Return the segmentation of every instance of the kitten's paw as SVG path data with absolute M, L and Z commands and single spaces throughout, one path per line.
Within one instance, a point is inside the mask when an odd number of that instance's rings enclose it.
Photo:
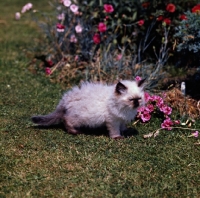
M 75 135 L 81 134 L 81 131 L 76 129 L 71 129 L 69 130 L 68 128 L 67 132 L 68 130 L 68 133 Z
M 114 137 L 110 137 L 116 140 L 120 139 L 124 139 L 124 136 L 116 136 Z

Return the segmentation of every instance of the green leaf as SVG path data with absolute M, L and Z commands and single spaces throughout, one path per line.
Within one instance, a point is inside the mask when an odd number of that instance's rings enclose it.
M 137 12 L 136 10 L 133 14 L 132 19 L 134 22 L 136 20 L 137 16 Z

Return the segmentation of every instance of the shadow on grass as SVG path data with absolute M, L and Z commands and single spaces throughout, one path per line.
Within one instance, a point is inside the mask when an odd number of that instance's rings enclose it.
M 109 133 L 106 127 L 102 126 L 104 127 L 93 128 L 85 127 L 81 127 L 80 130 L 82 133 L 80 134 L 95 136 L 104 136 L 109 137 Z M 43 126 L 33 126 L 33 128 L 37 129 L 46 130 L 53 129 L 51 130 L 61 129 L 66 133 L 67 133 L 67 129 L 66 131 L 64 124 L 57 124 L 59 125 Z M 123 136 L 126 138 L 133 136 L 135 136 L 139 134 L 139 133 L 136 129 L 132 128 L 128 128 L 127 130 L 123 132 Z

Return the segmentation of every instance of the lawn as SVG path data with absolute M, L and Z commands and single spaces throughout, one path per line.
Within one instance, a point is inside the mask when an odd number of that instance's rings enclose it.
M 21 10 L 21 7 L 27 2 L 23 0 L 8 1 L 0 1 L 0 9 L 1 13 L 0 20 L 0 103 L 0 131 L 1 135 L 0 148 L 0 197 L 88 197 L 109 197 L 175 197 L 200 197 L 200 148 L 196 138 L 187 138 L 191 133 L 190 131 L 178 129 L 170 131 L 161 131 L 160 135 L 155 138 L 144 139 L 143 135 L 153 131 L 160 127 L 160 122 L 156 119 L 147 125 L 137 124 L 134 126 L 138 133 L 132 137 L 117 141 L 111 139 L 104 135 L 95 135 L 83 134 L 76 136 L 66 133 L 62 126 L 47 128 L 38 128 L 31 123 L 30 117 L 35 114 L 43 114 L 51 112 L 55 107 L 64 91 L 60 85 L 51 83 L 44 75 L 38 75 L 31 73 L 28 69 L 29 59 L 24 52 L 30 46 L 39 33 L 34 23 L 24 19 L 17 21 L 14 20 L 14 13 Z M 49 8 L 47 0 L 41 1 L 33 0 L 33 5 L 48 10 Z M 193 127 L 200 128 L 200 121 L 198 120 Z

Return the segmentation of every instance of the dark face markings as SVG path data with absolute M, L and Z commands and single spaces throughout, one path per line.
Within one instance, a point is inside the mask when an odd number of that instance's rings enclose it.
M 139 105 L 139 100 L 141 100 L 141 97 L 136 97 L 138 98 L 130 98 L 129 100 L 133 102 L 133 106 L 136 107 L 140 106 Z

